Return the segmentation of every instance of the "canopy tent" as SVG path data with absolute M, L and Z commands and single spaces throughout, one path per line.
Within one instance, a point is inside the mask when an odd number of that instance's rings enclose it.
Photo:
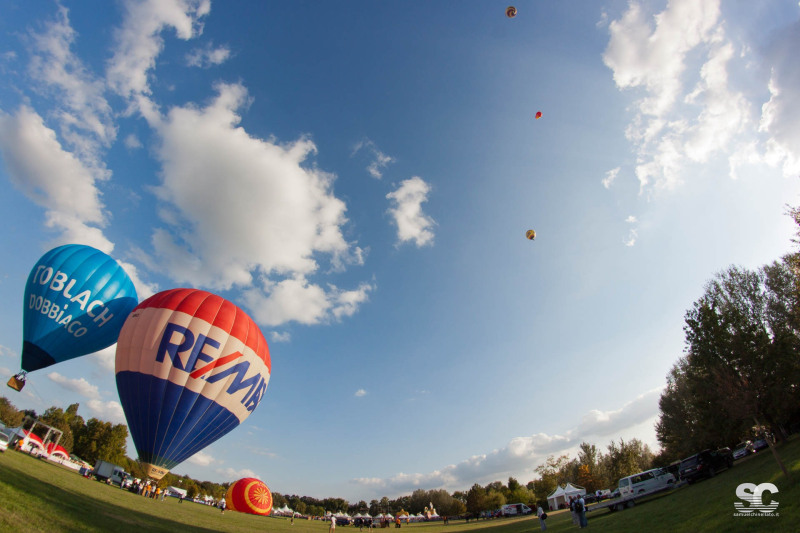
M 49 456 L 55 457 L 59 457 L 63 459 L 69 459 L 69 454 L 65 448 L 52 442 L 47 443 L 47 452 Z
M 547 497 L 548 505 L 551 510 L 557 510 L 561 504 L 568 506 L 569 504 L 570 497 L 581 495 L 581 496 L 586 494 L 586 490 L 582 487 L 576 486 L 568 482 L 564 487 L 557 486 L 556 490 Z

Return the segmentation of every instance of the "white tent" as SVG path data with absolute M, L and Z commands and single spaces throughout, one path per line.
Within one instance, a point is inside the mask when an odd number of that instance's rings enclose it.
M 586 490 L 582 487 L 576 486 L 568 482 L 564 487 L 557 486 L 556 490 L 547 497 L 548 503 L 550 510 L 557 510 L 561 504 L 569 505 L 570 497 L 580 495 L 582 496 L 586 494 Z

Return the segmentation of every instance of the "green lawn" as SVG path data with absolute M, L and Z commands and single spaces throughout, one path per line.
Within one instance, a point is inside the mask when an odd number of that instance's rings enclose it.
M 327 533 L 327 524 L 316 521 L 296 520 L 292 527 L 287 519 L 256 516 L 227 511 L 223 515 L 218 509 L 193 503 L 180 503 L 172 497 L 163 502 L 145 498 L 80 476 L 75 472 L 15 451 L 0 453 L 0 531 L 29 532 L 86 532 L 144 530 L 150 532 L 217 531 L 221 532 L 282 531 L 294 533 Z M 657 496 L 631 509 L 613 513 L 603 510 L 589 513 L 589 528 L 594 531 L 652 533 L 663 531 L 721 532 L 758 531 L 800 531 L 800 489 L 796 480 L 800 479 L 800 438 L 795 438 L 779 448 L 784 461 L 793 474 L 793 482 L 783 478 L 770 452 L 766 450 L 739 463 L 713 478 Z M 439 523 L 403 525 L 401 529 L 413 529 L 417 533 L 454 533 L 488 529 L 493 533 L 531 533 L 539 529 L 538 520 L 527 517 L 466 522 L 453 520 L 447 527 Z M 778 501 L 777 517 L 734 517 L 735 488 L 742 482 L 760 483 L 773 482 L 780 491 L 773 498 Z M 548 531 L 564 531 L 578 529 L 572 525 L 568 511 L 550 513 L 547 521 Z M 356 528 L 339 526 L 339 533 L 355 532 Z

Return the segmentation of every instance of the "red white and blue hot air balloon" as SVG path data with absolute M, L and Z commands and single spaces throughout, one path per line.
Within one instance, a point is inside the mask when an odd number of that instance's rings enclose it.
M 74 244 L 56 247 L 44 254 L 32 268 L 25 286 L 23 310 L 23 345 L 21 359 L 22 372 L 11 378 L 8 385 L 19 391 L 24 384 L 26 373 L 106 348 L 115 342 L 128 315 L 138 302 L 135 287 L 124 269 L 110 256 L 90 246 Z
M 183 288 L 163 291 L 140 303 L 128 317 L 119 336 L 116 355 L 116 379 L 120 399 L 139 458 L 149 477 L 159 480 L 169 470 L 237 427 L 260 403 L 270 378 L 271 364 L 267 343 L 259 328 L 247 314 L 234 304 L 218 296 L 202 290 Z

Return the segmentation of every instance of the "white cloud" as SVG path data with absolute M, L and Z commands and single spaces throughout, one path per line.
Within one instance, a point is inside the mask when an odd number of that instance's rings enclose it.
M 253 317 L 259 323 L 274 326 L 293 321 L 305 324 L 315 324 L 327 322 L 333 319 L 337 320 L 355 313 L 361 304 L 368 300 L 368 292 L 374 289 L 373 285 L 363 283 L 357 290 L 343 291 L 329 284 L 327 291 L 318 285 L 311 283 L 301 275 L 296 277 L 276 282 L 265 282 L 262 290 L 256 288 L 244 290 L 244 301 L 252 311 Z
M 207 466 L 215 462 L 215 460 L 210 454 L 200 451 L 190 457 L 187 461 L 192 464 L 200 466 Z
M 42 33 L 31 37 L 34 45 L 30 69 L 33 79 L 43 85 L 44 89 L 53 96 L 58 103 L 54 115 L 61 127 L 61 135 L 87 167 L 93 168 L 97 175 L 109 174 L 100 158 L 100 148 L 109 146 L 116 137 L 117 130 L 112 118 L 112 110 L 104 96 L 105 86 L 104 81 L 92 74 L 71 51 L 77 34 L 70 25 L 66 8 L 59 6 L 56 20 L 50 22 Z
M 173 28 L 178 38 L 188 40 L 202 32 L 201 19 L 210 12 L 210 0 L 146 0 L 139 2 L 128 1 L 124 4 L 125 14 L 123 25 L 115 33 L 116 42 L 115 51 L 107 66 L 107 78 L 112 87 L 123 97 L 133 98 L 138 95 L 149 95 L 151 91 L 149 86 L 148 73 L 155 65 L 155 59 L 163 49 L 164 43 L 159 34 L 167 28 Z M 140 107 L 150 102 L 143 100 L 139 100 Z
M 410 492 L 417 488 L 432 489 L 443 488 L 449 491 L 466 489 L 474 483 L 482 484 L 512 476 L 522 479 L 533 479 L 533 467 L 544 462 L 548 456 L 574 452 L 580 443 L 592 439 L 615 437 L 626 430 L 651 420 L 658 415 L 658 402 L 662 389 L 654 389 L 643 394 L 615 411 L 589 410 L 578 426 L 564 435 L 549 435 L 541 433 L 525 437 L 512 438 L 503 448 L 470 457 L 458 463 L 427 473 L 400 473 L 389 478 L 361 478 L 350 480 L 355 484 L 386 494 L 401 494 Z
M 188 65 L 203 68 L 207 68 L 221 64 L 227 60 L 231 54 L 231 50 L 226 46 L 214 47 L 210 43 L 204 47 L 196 49 L 186 55 L 186 60 Z
M 272 342 L 289 342 L 291 339 L 291 334 L 288 332 L 278 332 L 274 331 L 270 333 L 270 338 Z
M 132 150 L 141 148 L 143 146 L 140 140 L 133 134 L 128 134 L 124 140 L 124 144 L 127 148 Z
M 106 371 L 115 372 L 116 343 L 100 351 L 94 353 L 89 356 L 100 368 Z
M 5 346 L 1 345 L 0 346 L 0 357 L 11 357 L 15 358 L 19 357 L 17 353 L 11 349 Z
M 607 189 L 609 189 L 614 181 L 615 181 L 620 171 L 620 166 L 606 172 L 606 174 L 601 183 Z
M 367 395 L 367 391 L 364 389 L 358 389 L 355 393 L 355 397 L 363 397 Z
M 119 402 L 113 401 L 105 401 L 94 399 L 87 401 L 86 406 L 95 417 L 101 420 L 110 422 L 114 424 L 127 424 L 123 409 Z
M 388 211 L 397 227 L 399 243 L 412 241 L 419 247 L 433 243 L 434 235 L 432 229 L 435 223 L 432 218 L 422 212 L 422 203 L 426 202 L 431 188 L 424 180 L 415 176 L 402 182 L 396 190 L 385 196 L 393 203 Z
M 99 400 L 100 396 L 99 390 L 97 386 L 89 383 L 86 379 L 82 378 L 76 379 L 68 378 L 56 372 L 51 372 L 46 376 L 53 382 L 68 390 L 92 400 Z
M 383 176 L 383 172 L 388 165 L 396 161 L 394 158 L 384 153 L 378 149 L 374 142 L 368 139 L 364 139 L 356 144 L 351 155 L 354 155 L 363 149 L 367 151 L 371 157 L 367 169 L 368 173 L 375 179 L 381 179 Z
M 800 47 L 800 33 L 796 22 L 778 36 L 764 59 L 772 66 L 768 87 L 771 98 L 762 107 L 760 130 L 770 135 L 767 145 L 766 159 L 769 163 L 782 165 L 784 175 L 788 176 L 800 174 L 800 110 L 797 105 L 800 94 L 800 65 L 797 60 L 797 51 Z
M 216 469 L 215 472 L 225 480 L 233 481 L 241 478 L 250 477 L 254 478 L 261 479 L 259 475 L 255 474 L 256 473 L 249 469 L 243 469 L 237 470 L 233 468 L 227 468 L 223 469 Z
M 352 246 L 343 239 L 341 228 L 347 221 L 345 204 L 332 194 L 333 176 L 303 164 L 317 149 L 306 137 L 282 146 L 250 136 L 237 125 L 240 119 L 236 112 L 247 101 L 247 93 L 243 86 L 220 84 L 218 97 L 202 110 L 192 106 L 173 108 L 159 129 L 162 140 L 159 152 L 163 165 L 163 181 L 157 192 L 159 198 L 170 210 L 162 209 L 162 219 L 171 229 L 156 232 L 152 242 L 160 259 L 176 280 L 223 289 L 251 283 L 254 269 L 264 274 L 308 274 L 317 270 L 316 254 L 328 254 L 334 267 L 359 260 Z
M 0 112 L 0 153 L 7 166 L 11 182 L 28 197 L 46 210 L 45 226 L 62 231 L 59 244 L 77 242 L 93 246 L 109 254 L 114 246 L 103 234 L 101 228 L 107 223 L 96 182 L 106 177 L 85 165 L 71 153 L 62 149 L 54 131 L 46 126 L 41 116 L 29 107 L 22 106 L 14 116 Z
M 638 226 L 634 226 L 629 229 L 627 237 L 623 241 L 626 247 L 630 247 L 634 246 L 638 237 Z M 630 214 L 625 220 L 626 223 L 631 224 L 638 224 L 638 221 L 636 217 Z

